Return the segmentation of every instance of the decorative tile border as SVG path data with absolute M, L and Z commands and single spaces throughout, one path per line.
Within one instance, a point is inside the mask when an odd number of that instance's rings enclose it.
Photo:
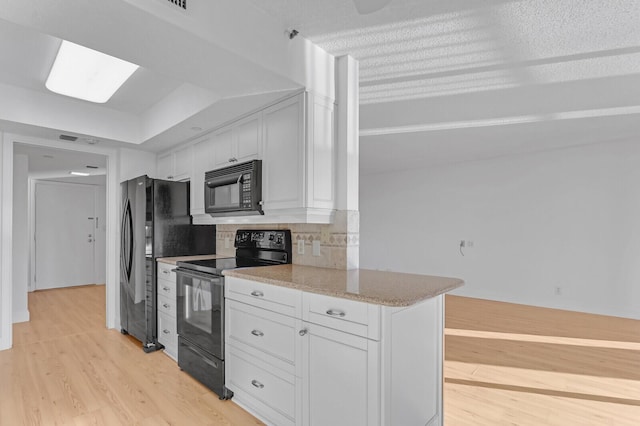
M 236 253 L 233 244 L 237 229 L 290 229 L 292 233 L 293 253 L 293 264 L 322 267 L 337 269 L 353 269 L 359 266 L 359 211 L 336 211 L 335 222 L 329 225 L 315 224 L 249 224 L 217 225 L 216 240 L 217 254 L 232 256 Z M 312 256 L 312 241 L 321 241 L 321 256 Z M 301 255 L 297 253 L 297 243 L 300 239 L 304 241 L 305 247 L 305 253 Z M 229 248 L 223 247 L 227 237 L 231 243 Z

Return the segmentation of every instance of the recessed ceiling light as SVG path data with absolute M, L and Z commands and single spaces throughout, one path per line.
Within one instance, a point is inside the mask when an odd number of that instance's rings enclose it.
M 50 91 L 60 94 L 97 103 L 106 103 L 111 97 L 136 70 L 139 66 L 100 52 L 63 40 L 45 85 Z
M 70 171 L 69 174 L 76 176 L 90 176 L 90 173 L 84 172 Z
M 86 143 L 90 145 L 94 145 L 98 143 L 99 141 L 98 139 L 92 138 L 83 138 L 83 139 Z

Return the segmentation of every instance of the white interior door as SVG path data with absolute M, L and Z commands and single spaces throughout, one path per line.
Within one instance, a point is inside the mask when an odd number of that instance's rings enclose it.
M 95 220 L 95 187 L 89 185 L 71 184 L 52 182 L 37 182 L 35 188 L 35 289 L 46 289 L 91 284 L 95 283 Z

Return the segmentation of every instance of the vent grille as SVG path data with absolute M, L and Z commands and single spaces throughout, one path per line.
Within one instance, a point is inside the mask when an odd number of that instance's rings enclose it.
M 187 0 L 167 0 L 171 3 L 185 10 L 187 9 Z
M 98 166 L 88 165 L 86 165 L 86 168 L 93 169 L 98 169 Z
M 260 164 L 260 159 L 251 161 L 235 165 L 211 171 L 205 173 L 205 179 L 208 179 L 223 176 L 230 174 L 246 172 L 250 172 L 256 169 Z
M 75 141 L 79 138 L 75 136 L 61 134 L 59 137 L 59 139 L 69 141 Z

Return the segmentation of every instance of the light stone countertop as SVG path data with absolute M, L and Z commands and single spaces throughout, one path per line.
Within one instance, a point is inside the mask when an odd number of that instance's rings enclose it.
M 174 265 L 176 265 L 178 261 L 183 261 L 204 260 L 220 258 L 227 258 L 231 256 L 226 256 L 213 254 L 211 255 L 205 255 L 187 256 L 173 257 L 157 258 L 156 261 Z
M 461 279 L 433 276 L 361 269 L 351 270 L 340 270 L 288 264 L 282 265 L 228 270 L 223 272 L 224 276 L 236 277 L 321 294 L 375 304 L 398 307 L 409 306 L 426 299 L 432 298 L 462 286 L 465 282 Z

